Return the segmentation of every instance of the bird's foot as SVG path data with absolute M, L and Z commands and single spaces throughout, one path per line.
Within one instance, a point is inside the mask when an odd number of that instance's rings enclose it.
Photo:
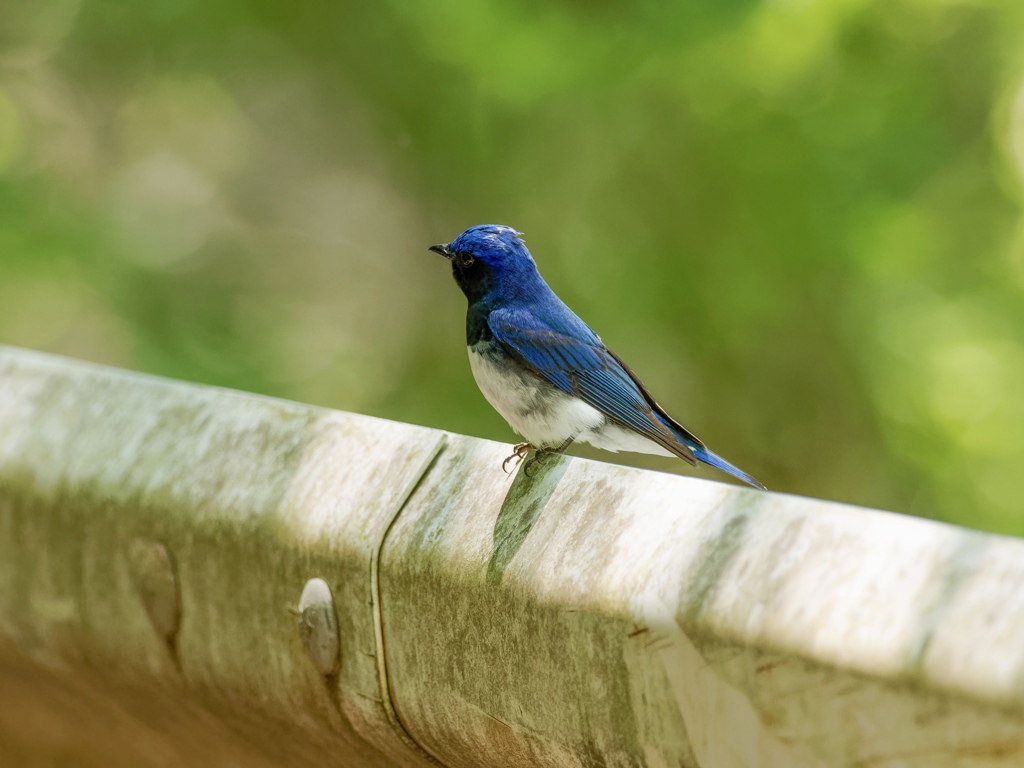
M 531 471 L 537 467 L 542 465 L 549 454 L 549 449 L 538 449 L 534 456 L 527 461 L 523 467 L 523 472 L 527 478 L 532 478 L 535 474 Z
M 533 457 L 527 461 L 523 468 L 523 472 L 528 478 L 533 476 L 531 473 L 531 469 L 544 464 L 547 458 L 554 455 L 562 455 L 573 441 L 573 438 L 568 438 L 559 446 L 538 449 Z
M 509 471 L 507 468 L 508 462 L 515 460 L 517 465 L 521 463 L 533 446 L 527 442 L 523 442 L 514 446 L 513 453 L 504 460 L 502 466 L 503 472 L 504 470 L 507 475 Z

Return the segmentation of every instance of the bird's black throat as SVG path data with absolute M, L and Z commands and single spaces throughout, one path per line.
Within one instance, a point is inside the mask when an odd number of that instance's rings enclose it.
M 494 275 L 490 266 L 478 259 L 468 266 L 461 264 L 457 257 L 453 261 L 452 267 L 455 280 L 467 298 L 469 305 L 467 316 L 467 344 L 472 345 L 480 341 L 490 341 L 493 336 L 487 324 L 487 318 L 492 308 L 491 296 L 494 285 Z
M 472 346 L 480 342 L 489 342 L 493 340 L 493 334 L 487 322 L 492 307 L 487 301 L 482 300 L 475 302 L 471 302 L 468 308 L 466 322 L 467 345 Z

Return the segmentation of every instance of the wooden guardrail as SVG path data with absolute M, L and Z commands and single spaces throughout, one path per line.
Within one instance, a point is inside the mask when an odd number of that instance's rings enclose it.
M 534 478 L 501 473 L 507 446 L 417 427 L 103 368 L 12 348 L 0 348 L 0 766 L 165 766 L 698 766 L 705 768 L 1024 766 L 1024 542 L 893 514 L 576 459 L 552 460 Z

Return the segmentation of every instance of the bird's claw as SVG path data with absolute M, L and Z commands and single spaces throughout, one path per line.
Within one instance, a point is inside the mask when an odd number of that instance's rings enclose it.
M 517 464 L 522 462 L 525 457 L 532 448 L 531 444 L 524 442 L 514 446 L 513 453 L 504 460 L 502 464 L 503 471 L 507 474 L 509 473 L 507 466 L 510 461 L 516 460 Z
M 551 453 L 549 450 L 539 449 L 532 458 L 531 458 L 524 464 L 523 471 L 527 478 L 531 478 L 534 476 L 530 471 L 535 468 L 543 465 L 547 457 Z

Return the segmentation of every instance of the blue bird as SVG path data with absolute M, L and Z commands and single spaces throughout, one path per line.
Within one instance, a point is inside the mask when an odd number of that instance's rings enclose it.
M 479 225 L 466 230 L 450 243 L 430 246 L 430 250 L 450 260 L 455 280 L 468 299 L 467 341 L 472 373 L 485 398 L 527 442 L 518 445 L 502 466 L 514 459 L 522 460 L 533 447 L 537 452 L 524 469 L 552 454 L 561 454 L 576 440 L 605 450 L 674 455 L 695 466 L 697 460 L 726 472 L 752 486 L 765 489 L 760 482 L 707 449 L 701 441 L 666 413 L 628 366 L 602 343 L 598 335 L 563 303 L 542 278 L 518 231 L 506 226 Z

